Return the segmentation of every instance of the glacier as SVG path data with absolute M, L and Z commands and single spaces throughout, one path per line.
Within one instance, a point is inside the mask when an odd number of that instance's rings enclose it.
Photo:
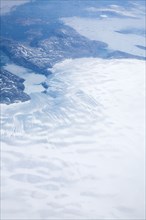
M 44 78 L 40 75 L 33 75 L 34 80 L 32 83 L 30 73 L 26 68 L 22 71 L 29 89 L 28 93 L 31 99 L 27 102 L 8 105 L 1 104 L 1 150 L 2 168 L 1 175 L 2 219 L 66 219 L 125 219 L 145 219 L 145 188 L 144 184 L 145 172 L 145 152 L 144 137 L 145 127 L 144 123 L 145 115 L 144 109 L 145 101 L 144 87 L 145 89 L 145 61 L 133 59 L 119 59 L 106 60 L 98 58 L 80 58 L 78 59 L 68 59 L 54 65 L 52 69 L 52 74 Z M 42 81 L 49 82 L 49 86 L 44 93 L 40 93 L 40 84 Z M 4 68 L 14 70 L 17 76 L 20 67 L 9 65 Z

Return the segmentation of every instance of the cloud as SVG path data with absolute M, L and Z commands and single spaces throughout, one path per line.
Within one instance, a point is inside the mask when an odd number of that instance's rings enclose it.
M 10 12 L 14 7 L 18 6 L 27 2 L 29 2 L 29 0 L 10 0 L 4 1 L 6 0 L 1 0 L 0 9 L 0 14 L 3 15 Z
M 127 9 L 121 6 L 115 5 L 111 5 L 109 6 L 107 7 L 109 8 L 100 8 L 92 7 L 86 8 L 87 11 L 94 12 L 102 12 L 107 13 L 105 12 L 109 13 L 107 12 L 115 13 L 122 16 L 126 16 L 135 18 L 141 16 L 143 14 L 143 10 L 142 12 L 141 8 L 137 7 L 132 7 L 130 10 L 129 8 Z

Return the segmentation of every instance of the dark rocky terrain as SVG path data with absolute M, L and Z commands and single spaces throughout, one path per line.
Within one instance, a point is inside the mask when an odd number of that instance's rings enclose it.
M 30 97 L 24 92 L 24 88 L 25 88 L 23 84 L 24 81 L 25 80 L 5 70 L 1 69 L 0 72 L 0 103 L 11 104 L 11 103 L 24 102 L 30 100 Z
M 49 69 L 56 63 L 68 58 L 92 57 L 95 56 L 102 56 L 103 52 L 105 54 L 107 45 L 103 42 L 93 41 L 87 39 L 79 34 L 73 29 L 64 25 L 60 25 L 58 29 L 51 30 L 50 34 L 47 38 L 43 39 L 35 39 L 28 43 L 21 43 L 13 40 L 7 39 L 1 39 L 1 44 L 0 49 L 14 62 L 20 65 L 30 69 L 37 73 L 41 73 L 47 75 L 50 73 Z M 101 53 L 102 50 L 102 54 Z

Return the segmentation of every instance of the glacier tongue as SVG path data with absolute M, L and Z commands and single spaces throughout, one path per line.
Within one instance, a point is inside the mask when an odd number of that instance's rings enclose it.
M 144 61 L 136 60 L 105 60 L 93 58 L 84 58 L 82 59 L 66 60 L 53 66 L 53 74 L 48 77 L 49 87 L 46 94 L 40 93 L 33 93 L 29 102 L 25 103 L 13 104 L 10 106 L 1 105 L 1 124 L 2 144 L 1 148 L 2 170 L 2 219 L 50 219 L 59 218 L 66 219 L 70 218 L 74 219 L 93 218 L 103 219 L 107 218 L 116 219 L 144 219 L 144 148 L 144 72 L 145 65 Z

